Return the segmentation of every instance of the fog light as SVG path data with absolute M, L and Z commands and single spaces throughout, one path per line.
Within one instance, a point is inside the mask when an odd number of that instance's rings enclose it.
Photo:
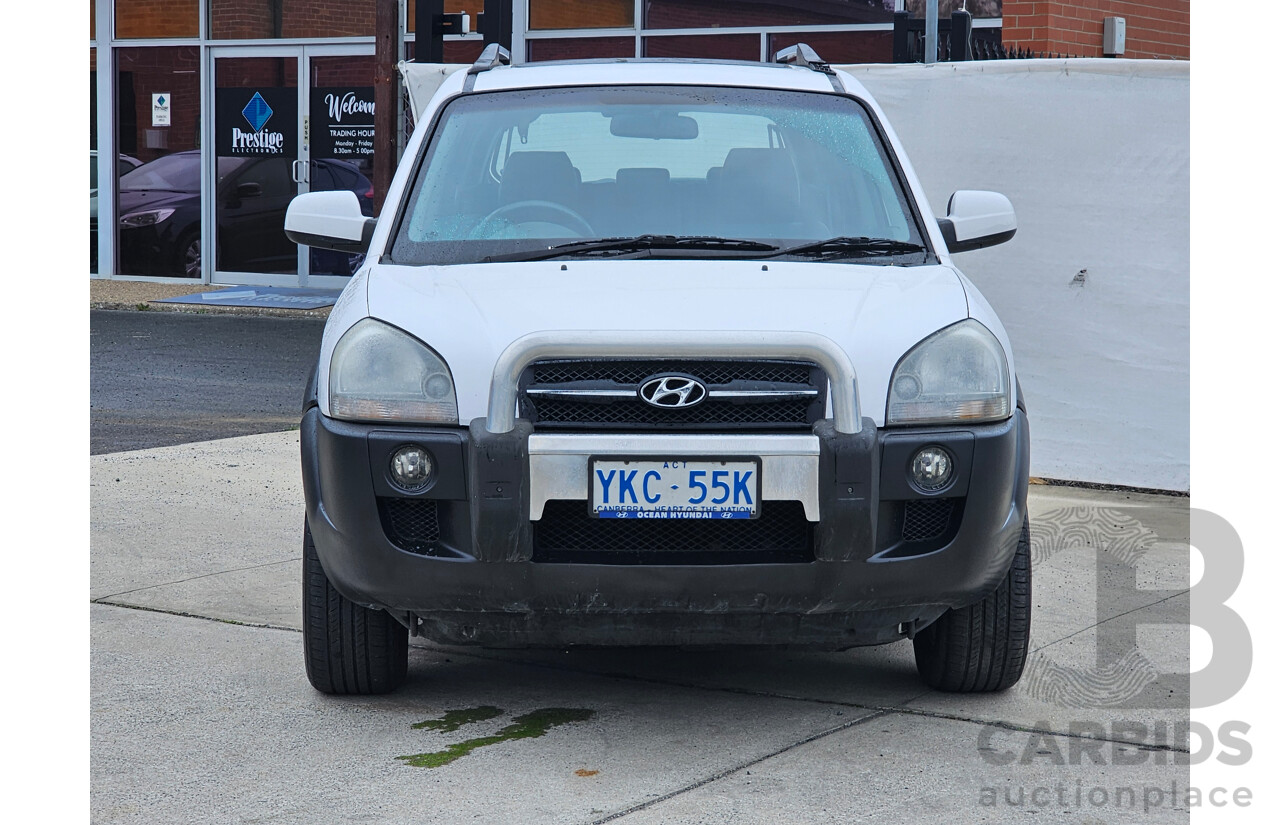
M 948 453 L 942 448 L 935 446 L 927 446 L 918 451 L 911 461 L 910 470 L 911 481 L 920 489 L 927 492 L 939 491 L 950 482 L 952 474 L 952 462 Z
M 396 485 L 406 491 L 411 492 L 423 489 L 431 479 L 433 471 L 433 463 L 429 453 L 422 446 L 410 445 L 399 448 L 392 457 L 390 469 L 392 478 Z

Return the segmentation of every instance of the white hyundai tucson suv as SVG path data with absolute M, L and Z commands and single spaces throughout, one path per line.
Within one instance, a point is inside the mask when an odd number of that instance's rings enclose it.
M 301 194 L 289 207 L 286 230 L 296 242 L 368 256 L 333 308 L 304 404 L 301 444 L 306 513 L 303 548 L 305 661 L 311 683 L 325 693 L 361 694 L 391 691 L 406 679 L 409 635 L 460 645 L 559 647 L 579 645 L 786 645 L 835 650 L 911 639 L 922 681 L 946 691 L 999 691 L 1019 680 L 1026 657 L 1031 612 L 1027 506 L 1029 431 L 1007 332 L 951 256 L 1009 240 L 1017 227 L 1009 200 L 992 192 L 958 191 L 937 219 L 885 115 L 862 86 L 802 44 L 765 63 L 617 59 L 510 66 L 506 51 L 490 45 L 475 65 L 447 76 L 422 112 L 378 218 L 365 218 L 354 192 Z

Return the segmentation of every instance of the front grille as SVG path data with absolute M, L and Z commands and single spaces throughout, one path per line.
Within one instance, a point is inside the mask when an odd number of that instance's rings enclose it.
M 756 361 L 698 361 L 678 360 L 650 361 L 544 361 L 532 365 L 532 383 L 540 385 L 595 381 L 607 381 L 636 385 L 653 374 L 663 372 L 675 372 L 691 374 L 709 384 L 724 385 L 734 381 L 787 383 L 808 385 L 813 366 L 802 362 Z
M 390 542 L 401 549 L 418 554 L 433 555 L 433 545 L 440 540 L 440 526 L 437 511 L 437 501 L 430 499 L 416 499 L 389 497 L 378 497 L 378 509 L 383 530 Z
M 922 541 L 938 538 L 945 534 L 950 523 L 956 499 L 945 498 L 906 501 L 904 505 L 902 536 L 903 542 Z
M 539 428 L 570 428 L 616 430 L 790 430 L 807 429 L 826 413 L 826 376 L 816 365 L 802 361 L 648 360 L 542 361 L 528 367 L 520 383 L 520 414 Z M 706 386 L 709 396 L 702 403 L 686 408 L 655 407 L 639 398 L 638 389 L 649 378 L 672 374 L 694 377 Z M 763 396 L 715 397 L 717 393 L 774 393 Z M 797 397 L 786 393 L 809 393 Z
M 792 399 L 766 404 L 740 404 L 712 399 L 687 410 L 656 408 L 637 400 L 608 404 L 549 399 L 537 402 L 535 423 L 543 425 L 646 428 L 662 426 L 676 428 L 775 426 L 788 427 L 807 423 L 809 401 Z
M 806 520 L 802 503 L 791 501 L 762 501 L 758 518 L 749 520 L 623 519 L 595 519 L 589 515 L 587 501 L 547 501 L 541 520 L 534 522 L 534 562 L 618 564 L 728 564 L 812 562 L 813 558 L 813 525 Z

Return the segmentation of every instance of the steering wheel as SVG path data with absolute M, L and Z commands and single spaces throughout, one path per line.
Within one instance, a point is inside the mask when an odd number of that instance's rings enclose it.
M 577 232 L 580 236 L 589 237 L 597 234 L 583 216 L 569 208 L 554 202 L 542 200 L 520 200 L 502 206 L 494 210 L 482 219 L 471 233 L 472 238 L 486 235 L 492 224 L 504 219 L 511 223 L 525 223 L 538 221 L 555 224 Z

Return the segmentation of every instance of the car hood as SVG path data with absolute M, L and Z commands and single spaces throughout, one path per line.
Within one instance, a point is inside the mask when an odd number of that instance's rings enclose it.
M 423 267 L 375 265 L 354 289 L 367 288 L 367 314 L 406 330 L 436 350 L 451 367 L 458 393 L 460 422 L 486 415 L 490 377 L 498 356 L 513 340 L 535 331 L 574 330 L 667 330 L 676 338 L 680 331 L 802 331 L 823 334 L 845 348 L 857 371 L 862 412 L 882 426 L 888 382 L 895 364 L 908 349 L 932 332 L 968 317 L 966 293 L 955 271 L 945 266 L 891 266 L 804 262 L 699 260 L 553 261 Z M 335 318 L 326 335 L 322 364 L 339 335 L 363 313 L 349 300 L 345 318 Z
M 122 216 L 147 209 L 153 209 L 167 207 L 177 208 L 188 205 L 199 205 L 199 193 L 159 189 L 155 190 L 121 190 L 118 195 L 118 213 Z

